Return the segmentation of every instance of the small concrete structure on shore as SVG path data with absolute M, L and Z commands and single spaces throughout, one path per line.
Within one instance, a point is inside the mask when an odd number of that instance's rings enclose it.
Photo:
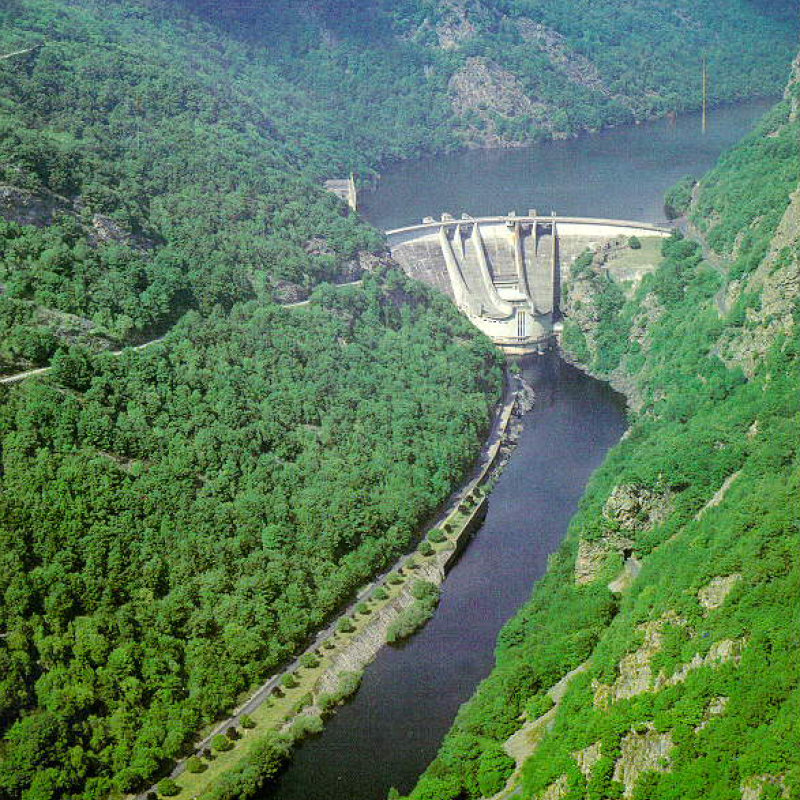
M 357 191 L 353 175 L 352 174 L 346 179 L 332 179 L 324 181 L 324 188 L 333 193 L 349 205 L 352 210 L 357 210 Z

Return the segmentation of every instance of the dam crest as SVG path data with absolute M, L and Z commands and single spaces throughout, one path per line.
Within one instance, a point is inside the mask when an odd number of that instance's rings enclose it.
M 541 216 L 533 209 L 524 217 L 511 212 L 505 216 L 472 217 L 464 213 L 459 219 L 444 213 L 438 221 L 428 217 L 418 224 L 386 231 L 391 254 L 407 274 L 444 292 L 477 327 L 507 352 L 520 354 L 545 350 L 560 333 L 560 300 L 562 283 L 570 277 L 572 264 L 583 252 L 626 247 L 631 237 L 641 240 L 668 237 L 672 231 L 668 227 L 633 221 L 579 217 Z

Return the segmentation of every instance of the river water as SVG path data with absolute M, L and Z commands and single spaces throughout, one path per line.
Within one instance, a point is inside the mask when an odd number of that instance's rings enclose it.
M 523 361 L 524 375 L 536 391 L 536 408 L 527 415 L 519 444 L 490 497 L 486 520 L 443 584 L 441 603 L 435 617 L 402 647 L 385 647 L 368 668 L 356 697 L 329 720 L 323 733 L 297 750 L 293 761 L 273 788 L 264 791 L 262 800 L 384 800 L 390 786 L 407 792 L 433 757 L 457 710 L 492 668 L 495 639 L 502 625 L 529 596 L 534 582 L 546 571 L 547 556 L 558 548 L 590 475 L 625 430 L 624 400 L 605 386 L 550 356 Z M 713 165 L 720 152 L 740 139 L 773 102 L 759 101 L 710 112 L 708 133 L 700 134 L 698 115 L 688 115 L 675 123 L 659 122 L 518 150 L 463 153 L 399 165 L 385 172 L 376 190 L 362 197 L 362 213 L 379 228 L 387 229 L 421 221 L 423 216 L 466 212 L 476 216 L 537 208 L 540 212 L 655 221 L 663 220 L 662 199 L 665 190 L 684 175 L 700 175 Z

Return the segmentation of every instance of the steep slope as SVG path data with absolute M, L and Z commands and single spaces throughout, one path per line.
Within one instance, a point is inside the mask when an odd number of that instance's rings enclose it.
M 324 118 L 267 66 L 249 63 L 247 49 L 188 17 L 171 2 L 24 2 L 2 3 L 0 81 L 0 367 L 4 373 L 49 361 L 51 373 L 0 388 L 0 725 L 0 796 L 16 798 L 106 798 L 147 788 L 201 730 L 277 669 L 367 580 L 410 546 L 420 522 L 444 499 L 479 451 L 502 380 L 495 350 L 442 298 L 409 281 L 381 255 L 381 237 L 318 185 L 321 163 L 331 170 L 348 156 L 325 130 Z M 112 356 L 94 351 L 153 338 L 153 346 Z M 310 305 L 287 310 L 274 302 L 317 290 Z M 320 287 L 364 277 L 362 286 Z M 294 127 L 289 141 L 278 122 Z
M 180 753 L 190 738 L 279 665 L 364 580 L 410 544 L 416 524 L 443 499 L 475 455 L 500 385 L 497 355 L 445 301 L 407 281 L 380 258 L 381 238 L 318 185 L 321 179 L 355 169 L 368 173 L 383 160 L 445 149 L 459 142 L 447 87 L 470 53 L 412 42 L 399 4 L 377 10 L 359 3 L 175 2 L 168 0 L 12 0 L 0 8 L 0 363 L 3 373 L 52 362 L 48 378 L 0 388 L 2 560 L 0 626 L 1 793 L 15 798 L 104 797 L 141 789 Z M 773 85 L 793 22 L 744 3 L 719 53 L 747 52 L 751 70 L 719 99 Z M 548 47 L 568 80 L 596 94 L 608 76 L 572 54 L 574 35 L 540 30 L 525 33 Z M 318 292 L 309 309 L 283 310 L 272 301 L 304 298 L 322 282 L 364 277 L 364 287 Z M 618 119 L 603 104 L 561 97 L 562 110 L 601 108 L 600 123 Z M 155 345 L 114 358 L 93 351 L 147 340 Z M 549 132 L 570 133 L 589 124 L 579 115 Z M 604 620 L 613 608 L 598 594 L 598 616 Z M 721 6 L 698 23 L 707 32 Z M 540 135 L 525 122 L 524 138 Z
M 359 277 L 358 251 L 381 247 L 380 238 L 319 186 L 320 172 L 306 165 L 313 151 L 332 170 L 344 150 L 324 133 L 324 117 L 300 101 L 272 68 L 249 64 L 246 49 L 176 12 L 170 3 L 151 3 L 137 11 L 132 5 L 26 1 L 0 9 L 2 52 L 15 51 L 20 43 L 43 44 L 32 51 L 0 60 L 0 215 L 8 221 L 0 225 L 0 324 L 3 330 L 0 369 L 10 372 L 47 361 L 63 341 L 125 343 L 154 338 L 190 307 L 205 311 L 244 300 L 299 299 L 319 282 Z M 65 336 L 58 322 L 65 313 L 78 318 Z M 294 125 L 289 141 L 273 120 Z
M 566 541 L 528 603 L 500 634 L 495 670 L 460 713 L 439 754 L 410 796 L 426 800 L 467 797 L 596 798 L 758 798 L 795 796 L 800 785 L 797 637 L 799 532 L 791 511 L 797 491 L 798 359 L 798 290 L 800 255 L 797 61 L 786 99 L 749 138 L 725 156 L 697 188 L 689 217 L 709 237 L 705 259 L 700 245 L 677 235 L 665 243 L 663 262 L 630 299 L 591 266 L 569 285 L 565 341 L 572 358 L 597 374 L 621 382 L 637 400 L 630 432 L 593 478 Z
M 699 107 L 701 62 L 708 60 L 711 103 L 781 92 L 796 42 L 797 10 L 792 2 L 693 2 L 662 3 L 651 0 L 622 4 L 608 0 L 553 1 L 525 0 L 384 0 L 374 3 L 311 2 L 300 0 L 266 12 L 258 2 L 237 3 L 236 12 L 215 10 L 212 18 L 255 46 L 267 41 L 270 60 L 289 75 L 293 85 L 312 92 L 329 114 L 343 139 L 365 154 L 391 143 L 384 156 L 396 156 L 419 150 L 436 150 L 456 136 L 460 143 L 483 146 L 510 146 L 544 137 L 573 135 L 582 130 L 649 118 Z M 184 0 L 185 5 L 210 13 L 206 0 Z

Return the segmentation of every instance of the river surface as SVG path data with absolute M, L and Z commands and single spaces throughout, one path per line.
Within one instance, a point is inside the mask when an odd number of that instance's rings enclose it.
M 605 386 L 550 356 L 523 362 L 524 375 L 536 391 L 536 408 L 527 415 L 518 446 L 491 494 L 486 520 L 444 583 L 440 605 L 434 618 L 402 647 L 385 647 L 366 671 L 359 692 L 328 721 L 324 733 L 302 745 L 275 787 L 263 793 L 263 800 L 384 800 L 390 786 L 407 793 L 433 757 L 458 708 L 493 667 L 495 641 L 500 628 L 529 596 L 534 582 L 544 574 L 548 555 L 558 548 L 590 475 L 625 430 L 624 400 Z M 674 124 L 659 122 L 511 151 L 476 151 L 399 165 L 384 174 L 377 189 L 361 198 L 362 214 L 383 230 L 408 224 L 442 213 L 485 215 L 538 208 L 539 212 L 632 219 L 650 222 L 663 220 L 662 199 L 665 190 L 684 175 L 700 175 L 713 165 L 721 151 L 738 141 L 774 101 L 760 101 L 710 112 L 708 133 L 701 134 L 698 115 L 686 115 Z

